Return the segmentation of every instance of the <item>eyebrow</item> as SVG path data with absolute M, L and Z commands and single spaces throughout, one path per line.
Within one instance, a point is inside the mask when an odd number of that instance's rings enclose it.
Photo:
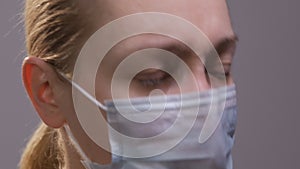
M 234 50 L 239 39 L 237 35 L 235 34 L 232 36 L 231 36 L 223 38 L 217 42 L 214 46 L 215 49 L 219 55 L 221 55 L 231 49 L 233 49 Z
M 225 52 L 227 52 L 230 48 L 235 49 L 236 43 L 237 43 L 239 39 L 237 35 L 235 33 L 234 35 L 225 37 L 220 39 L 217 43 L 213 44 L 213 48 L 208 50 L 210 54 L 215 53 L 214 51 L 217 51 L 218 54 L 221 55 Z M 164 44 L 166 45 L 161 46 L 161 48 L 167 50 L 176 54 L 183 55 L 187 55 L 193 53 L 193 50 L 185 44 L 181 42 L 176 40 L 176 41 L 170 43 Z

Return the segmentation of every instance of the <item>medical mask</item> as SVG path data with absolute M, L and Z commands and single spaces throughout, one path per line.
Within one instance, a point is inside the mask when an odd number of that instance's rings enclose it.
M 68 126 L 65 127 L 71 141 L 82 157 L 82 162 L 86 169 L 232 169 L 232 159 L 231 152 L 234 140 L 234 134 L 236 126 L 237 114 L 236 93 L 235 86 L 222 87 L 203 92 L 198 92 L 174 95 L 166 95 L 135 98 L 129 100 L 123 99 L 115 99 L 112 101 L 105 101 L 105 106 L 93 99 L 77 85 L 73 83 L 77 89 L 106 111 L 108 125 L 112 126 L 109 130 L 109 139 L 112 155 L 112 163 L 107 165 L 103 165 L 92 162 L 85 154 L 72 134 Z M 210 135 L 202 132 L 208 129 L 213 129 Z

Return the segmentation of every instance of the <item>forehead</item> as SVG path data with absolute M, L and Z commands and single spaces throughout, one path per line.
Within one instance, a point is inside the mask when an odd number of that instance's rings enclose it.
M 213 43 L 219 41 L 217 40 L 226 36 L 231 36 L 234 34 L 231 26 L 231 22 L 229 17 L 227 5 L 225 0 L 186 0 L 188 1 L 180 0 L 113 0 L 97 0 L 93 1 L 84 1 L 84 6 L 89 8 L 88 13 L 89 19 L 91 23 L 94 31 L 108 23 L 123 16 L 135 13 L 146 12 L 159 12 L 168 13 L 184 18 L 192 23 L 204 32 Z

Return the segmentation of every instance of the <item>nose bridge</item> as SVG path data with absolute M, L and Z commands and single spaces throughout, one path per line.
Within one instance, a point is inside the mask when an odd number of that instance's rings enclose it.
M 205 71 L 197 71 L 195 74 L 194 72 L 196 80 L 198 89 L 200 93 L 201 92 L 206 91 L 210 89 L 211 87 L 210 83 L 209 82 L 208 78 Z
M 199 58 L 195 59 L 192 59 L 191 62 L 193 62 L 189 64 L 189 67 L 191 71 L 191 74 L 190 74 L 188 79 L 190 79 L 185 83 L 190 86 L 191 89 L 190 90 L 194 91 L 198 91 L 200 92 L 205 91 L 210 89 L 211 87 L 208 76 L 207 75 L 205 70 L 205 66 Z

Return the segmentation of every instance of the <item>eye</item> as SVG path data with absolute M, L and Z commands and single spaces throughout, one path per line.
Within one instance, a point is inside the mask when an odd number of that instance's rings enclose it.
M 222 61 L 222 66 L 221 66 L 215 62 L 210 63 L 205 66 L 209 65 L 210 66 L 209 68 L 209 72 L 206 67 L 205 69 L 205 72 L 208 77 L 210 75 L 217 78 L 223 78 L 225 76 L 226 78 L 230 76 L 231 70 L 231 61 Z
M 167 84 L 172 78 L 167 72 L 157 69 L 147 69 L 139 73 L 135 76 L 134 80 L 145 87 L 153 88 L 154 87 L 159 87 L 159 86 Z

